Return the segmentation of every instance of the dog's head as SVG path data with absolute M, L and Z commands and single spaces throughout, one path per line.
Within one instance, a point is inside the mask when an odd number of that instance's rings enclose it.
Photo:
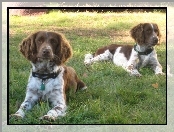
M 149 47 L 156 46 L 154 45 L 159 44 L 161 35 L 160 31 L 157 24 L 155 23 L 141 23 L 131 29 L 130 32 L 131 36 L 135 41 L 137 44 L 141 45 L 145 45 Z
M 54 61 L 57 65 L 60 65 L 67 61 L 72 55 L 72 49 L 69 43 L 65 37 L 61 34 L 60 33 L 43 31 L 39 31 L 30 35 L 26 38 L 24 39 L 20 45 L 20 52 L 30 61 L 34 63 L 36 63 L 39 59 L 39 61 L 46 60 Z

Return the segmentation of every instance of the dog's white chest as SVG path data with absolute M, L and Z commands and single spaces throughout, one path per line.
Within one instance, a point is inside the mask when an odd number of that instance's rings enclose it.
M 54 90 L 58 90 L 63 93 L 63 88 L 64 84 L 63 73 L 65 71 L 61 71 L 58 76 L 54 79 L 51 78 L 44 81 L 41 81 L 43 80 L 36 77 L 33 77 L 31 74 L 30 76 L 27 87 L 27 90 L 32 90 L 36 92 L 37 91 L 39 96 L 45 99 L 45 98 L 49 98 L 52 93 Z M 41 89 L 41 85 L 44 85 L 45 89 L 43 90 Z

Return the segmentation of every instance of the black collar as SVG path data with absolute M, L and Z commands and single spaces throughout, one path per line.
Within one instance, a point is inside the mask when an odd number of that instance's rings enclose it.
M 32 72 L 32 76 L 35 77 L 37 77 L 43 80 L 50 79 L 51 78 L 55 79 L 58 75 L 60 72 L 61 71 L 57 71 L 56 73 L 42 74 L 34 72 Z
M 137 53 L 138 52 L 139 55 L 147 55 L 151 53 L 154 49 L 153 47 L 150 48 L 143 52 L 139 52 L 136 48 L 137 44 L 134 45 L 134 49 Z

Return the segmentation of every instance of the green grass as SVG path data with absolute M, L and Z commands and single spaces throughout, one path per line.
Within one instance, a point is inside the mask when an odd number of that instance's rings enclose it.
M 10 119 L 10 124 L 91 124 L 166 124 L 166 76 L 156 76 L 150 68 L 144 68 L 140 70 L 143 76 L 141 78 L 131 77 L 120 67 L 115 66 L 112 62 L 95 63 L 87 69 L 83 63 L 85 53 L 93 53 L 98 47 L 116 42 L 122 44 L 130 43 L 134 44 L 133 40 L 129 35 L 129 30 L 134 26 L 141 22 L 157 22 L 162 32 L 161 45 L 157 46 L 156 49 L 158 54 L 158 58 L 164 69 L 165 72 L 166 68 L 166 42 L 165 38 L 166 34 L 166 14 L 158 12 L 148 13 L 127 13 L 129 12 L 118 13 L 106 12 L 108 13 L 84 12 L 83 13 L 77 12 L 72 12 L 64 13 L 56 11 L 39 16 L 10 16 L 10 34 L 9 43 L 10 47 L 9 52 L 10 53 L 9 58 L 10 71 L 9 82 L 9 114 L 15 113 L 20 105 L 24 101 L 26 87 L 31 67 L 29 62 L 19 53 L 18 46 L 21 41 L 30 34 L 38 30 L 49 30 L 63 33 L 70 42 L 73 49 L 73 56 L 67 63 L 67 65 L 72 66 L 76 71 L 81 79 L 87 84 L 88 88 L 86 91 L 80 91 L 75 94 L 68 93 L 68 107 L 66 116 L 58 119 L 54 122 L 41 121 L 37 118 L 47 113 L 50 108 L 48 102 L 40 102 L 34 106 L 32 110 L 27 113 L 25 118 L 21 120 Z M 158 88 L 151 87 L 154 83 L 158 83 Z

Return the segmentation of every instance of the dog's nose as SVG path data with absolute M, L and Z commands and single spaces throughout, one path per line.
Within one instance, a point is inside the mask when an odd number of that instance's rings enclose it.
M 157 37 L 153 37 L 153 41 L 154 43 L 158 43 L 158 38 Z
M 42 56 L 47 57 L 51 55 L 51 49 L 47 48 L 46 48 L 42 50 Z
M 42 53 L 44 54 L 42 55 L 49 55 L 50 53 L 50 49 L 43 49 Z
M 42 50 L 42 54 L 45 55 L 45 56 L 50 54 L 51 52 L 51 47 L 49 46 L 45 46 L 47 47 L 43 47 Z

